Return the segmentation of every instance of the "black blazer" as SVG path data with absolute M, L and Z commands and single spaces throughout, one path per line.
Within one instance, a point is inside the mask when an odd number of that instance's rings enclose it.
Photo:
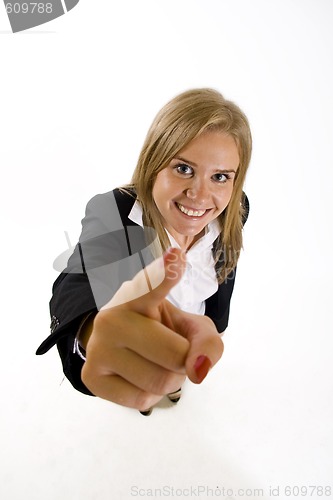
M 51 324 L 51 333 L 37 349 L 36 354 L 40 355 L 45 353 L 56 344 L 62 361 L 64 373 L 74 387 L 83 393 L 93 395 L 81 381 L 81 371 L 84 361 L 73 350 L 74 340 L 82 319 L 90 312 L 96 312 L 112 297 L 123 281 L 130 279 L 143 267 L 154 259 L 148 248 L 143 229 L 128 218 L 136 198 L 117 189 L 104 194 L 97 195 L 88 202 L 85 216 L 82 222 L 82 232 L 78 243 L 64 270 L 54 282 L 50 304 Z M 218 291 L 206 300 L 206 315 L 212 319 L 218 331 L 223 333 L 228 324 L 230 301 L 233 291 L 236 269 L 230 277 L 218 287 Z M 248 199 L 244 193 L 242 203 L 245 209 L 243 224 L 246 222 L 249 210 Z M 155 235 L 152 230 L 152 240 Z

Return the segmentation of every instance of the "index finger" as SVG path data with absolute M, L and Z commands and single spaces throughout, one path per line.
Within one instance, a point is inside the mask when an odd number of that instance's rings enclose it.
M 190 345 L 185 364 L 187 374 L 193 383 L 200 383 L 207 374 L 202 377 L 204 372 L 204 368 L 208 368 L 207 372 L 218 362 L 222 355 L 224 350 L 224 345 L 222 339 L 217 330 L 212 320 L 208 317 L 185 312 L 178 309 L 169 302 L 166 307 L 172 319 L 175 331 L 188 340 Z

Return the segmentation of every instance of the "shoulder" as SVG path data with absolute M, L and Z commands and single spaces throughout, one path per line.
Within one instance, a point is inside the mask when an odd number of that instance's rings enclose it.
M 86 217 L 92 215 L 100 220 L 105 222 L 107 220 L 120 218 L 123 224 L 128 224 L 128 216 L 133 206 L 136 199 L 136 193 L 132 190 L 126 190 L 119 188 L 103 193 L 97 194 L 88 201 L 86 208 Z
M 129 213 L 130 213 L 137 198 L 136 192 L 132 189 L 117 188 L 112 191 L 113 195 L 114 196 L 119 210 L 122 217 L 128 218 Z

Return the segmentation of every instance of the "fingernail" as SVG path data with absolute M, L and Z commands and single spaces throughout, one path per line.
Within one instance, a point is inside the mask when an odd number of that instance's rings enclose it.
M 172 254 L 172 247 L 169 247 L 163 254 L 163 258 L 164 262 L 166 262 L 171 252 Z
M 211 368 L 211 362 L 207 356 L 203 355 L 202 355 L 197 358 L 197 359 L 194 365 L 194 369 L 196 373 L 198 379 L 198 383 L 201 383 L 204 379 L 208 373 L 210 368 Z

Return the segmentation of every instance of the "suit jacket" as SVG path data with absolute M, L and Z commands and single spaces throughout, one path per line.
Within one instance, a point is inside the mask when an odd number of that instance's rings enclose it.
M 81 381 L 81 370 L 84 362 L 73 350 L 74 340 L 83 318 L 90 312 L 97 312 L 114 294 L 124 281 L 132 279 L 138 271 L 154 259 L 147 242 L 143 229 L 128 218 L 136 197 L 116 189 L 107 193 L 95 196 L 88 202 L 85 216 L 82 222 L 82 231 L 79 241 L 65 269 L 54 282 L 50 304 L 51 324 L 51 333 L 37 349 L 36 354 L 43 354 L 56 344 L 61 358 L 64 373 L 74 387 L 83 393 L 93 395 Z M 205 314 L 213 320 L 219 333 L 224 331 L 228 324 L 230 301 L 233 291 L 236 269 L 231 276 L 219 286 L 217 292 L 207 299 Z M 244 224 L 247 219 L 249 208 L 248 199 L 244 193 L 242 203 L 245 208 Z M 156 234 L 151 229 L 150 239 L 152 242 Z

